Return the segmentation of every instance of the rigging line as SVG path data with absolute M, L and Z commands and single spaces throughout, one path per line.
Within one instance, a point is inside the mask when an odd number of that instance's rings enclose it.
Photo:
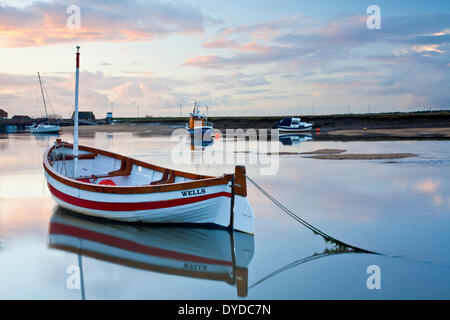
M 50 106 L 53 113 L 53 114 L 58 126 L 59 126 L 59 122 L 56 116 L 56 114 L 53 107 L 49 96 L 45 86 L 43 79 L 42 81 L 41 79 L 42 83 L 43 90 L 47 98 L 48 103 Z
M 378 254 L 378 253 L 367 250 L 350 245 L 339 240 L 335 238 L 316 228 L 298 216 L 283 205 L 277 200 L 273 197 L 267 192 L 248 176 L 246 176 L 249 181 L 268 198 L 276 205 L 291 217 L 315 233 L 320 235 L 326 239 L 324 240 L 336 243 L 338 246 L 351 248 L 356 252 L 361 252 L 374 254 Z
M 450 265 L 446 262 L 435 261 L 412 257 L 396 254 L 385 252 L 381 253 L 367 250 L 350 245 L 332 237 L 318 229 L 296 215 L 268 193 L 254 181 L 250 177 L 246 176 L 247 179 L 270 200 L 287 214 L 300 223 L 315 233 L 320 235 L 326 240 L 334 243 L 341 247 L 345 247 L 353 249 L 355 253 L 356 252 L 374 254 L 381 255 L 389 257 L 393 257 L 416 262 L 430 264 L 448 268 L 450 267 Z
M 48 114 L 46 104 L 45 97 L 43 89 L 42 81 L 41 80 L 40 74 L 38 71 L 38 78 L 40 86 L 43 102 L 46 115 L 46 116 L 48 120 Z

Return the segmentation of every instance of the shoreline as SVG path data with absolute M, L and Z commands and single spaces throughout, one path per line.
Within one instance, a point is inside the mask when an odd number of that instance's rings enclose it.
M 343 130 L 335 130 L 328 128 L 320 129 L 319 133 L 314 130 L 309 134 L 315 140 L 328 140 L 343 141 L 366 140 L 376 140 L 380 141 L 385 140 L 450 140 L 450 126 L 445 127 L 420 127 L 398 128 L 353 129 Z M 113 125 L 83 125 L 79 127 L 80 134 L 90 134 L 98 132 L 104 132 L 108 133 L 119 132 L 128 132 L 145 135 L 171 135 L 175 129 L 184 129 L 183 125 L 169 124 L 144 124 L 118 123 Z M 68 133 L 73 132 L 73 126 L 61 127 L 62 133 Z M 225 129 L 218 129 L 225 133 Z M 257 130 L 263 128 L 254 128 Z M 249 128 L 241 128 L 246 130 Z

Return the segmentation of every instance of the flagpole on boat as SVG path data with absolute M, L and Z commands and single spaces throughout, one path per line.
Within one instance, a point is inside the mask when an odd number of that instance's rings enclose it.
M 74 141 L 73 146 L 74 168 L 74 178 L 78 178 L 78 139 L 79 141 L 78 132 L 79 118 L 78 113 L 79 113 L 78 109 L 79 83 L 79 62 L 80 54 L 79 52 L 80 46 L 77 46 L 76 59 L 76 72 L 75 95 L 75 101 L 74 124 Z

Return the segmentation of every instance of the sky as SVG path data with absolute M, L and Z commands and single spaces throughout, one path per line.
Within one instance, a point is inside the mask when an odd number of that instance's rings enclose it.
M 76 45 L 81 46 L 80 89 L 80 111 L 93 111 L 98 118 L 104 118 L 112 109 L 115 117 L 146 116 L 180 116 L 187 116 L 196 100 L 210 116 L 247 116 L 357 113 L 450 109 L 450 0 L 404 1 L 350 0 L 344 1 L 258 0 L 188 0 L 182 1 L 148 0 L 51 0 L 42 1 L 0 0 L 0 107 L 11 115 L 24 114 L 38 117 L 45 113 L 37 73 L 41 74 L 50 111 L 67 118 L 72 114 L 74 102 Z M 379 7 L 379 15 L 368 9 L 372 5 Z

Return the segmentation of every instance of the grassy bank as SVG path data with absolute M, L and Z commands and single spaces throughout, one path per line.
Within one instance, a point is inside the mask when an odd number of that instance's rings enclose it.
M 346 114 L 324 115 L 306 115 L 292 116 L 301 118 L 303 121 L 314 122 L 316 128 L 327 131 L 332 130 L 359 129 L 364 127 L 373 129 L 382 128 L 401 128 L 442 127 L 450 127 L 450 111 L 439 111 L 436 112 L 387 113 L 367 114 Z M 237 116 L 232 117 L 209 117 L 208 120 L 214 123 L 214 127 L 218 129 L 235 128 L 271 128 L 283 118 L 288 116 Z M 187 117 L 152 117 L 150 118 L 113 118 L 115 120 L 126 123 L 157 123 L 171 125 L 179 125 L 187 122 Z

